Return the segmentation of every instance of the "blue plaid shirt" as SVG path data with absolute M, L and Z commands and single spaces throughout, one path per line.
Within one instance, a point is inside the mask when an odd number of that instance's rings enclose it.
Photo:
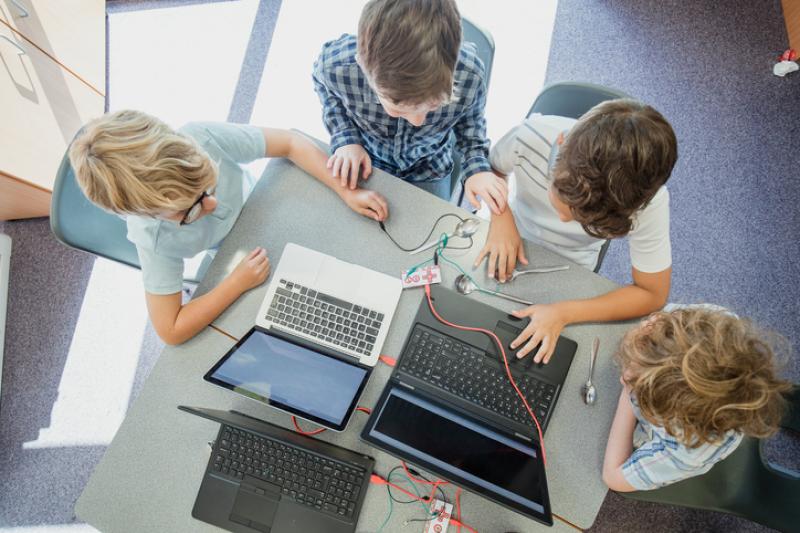
M 650 490 L 662 487 L 709 471 L 713 465 L 725 458 L 736 450 L 743 438 L 743 434 L 735 431 L 728 431 L 716 442 L 702 444 L 694 448 L 689 448 L 678 439 L 672 436 L 662 427 L 654 425 L 643 417 L 635 397 L 631 394 L 631 402 L 637 422 L 633 437 L 634 451 L 623 465 L 622 470 L 626 481 L 637 490 Z
M 423 125 L 417 128 L 403 119 L 393 118 L 386 113 L 356 61 L 356 36 L 346 34 L 338 39 L 326 43 L 314 66 L 313 78 L 316 91 L 322 101 L 324 122 L 331 135 L 331 150 L 350 144 L 361 144 L 370 155 L 374 166 L 407 181 L 416 182 L 437 181 L 452 173 L 453 161 L 449 138 L 452 131 L 455 136 L 456 148 L 461 155 L 462 176 L 469 177 L 478 172 L 491 170 L 488 158 L 489 150 L 484 113 L 486 97 L 485 71 L 472 43 L 465 43 L 461 48 L 454 75 L 454 97 L 451 102 L 428 114 Z

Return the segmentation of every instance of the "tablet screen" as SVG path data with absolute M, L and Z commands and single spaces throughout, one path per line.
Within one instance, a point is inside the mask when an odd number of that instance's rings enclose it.
M 333 429 L 343 429 L 368 376 L 367 370 L 357 365 L 320 352 L 263 330 L 254 328 L 206 374 L 205 378 L 209 381 Z

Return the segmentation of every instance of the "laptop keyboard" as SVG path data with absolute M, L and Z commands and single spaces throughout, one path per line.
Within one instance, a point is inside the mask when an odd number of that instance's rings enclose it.
M 399 363 L 400 370 L 473 403 L 488 409 L 500 415 L 533 428 L 534 423 L 509 381 L 503 364 L 496 361 L 493 356 L 426 327 L 416 324 L 410 340 Z M 543 429 L 556 394 L 556 386 L 538 379 L 528 374 L 519 374 L 512 369 L 512 375 Z
M 289 497 L 299 503 L 342 517 L 352 518 L 361 492 L 368 482 L 368 473 L 363 469 L 326 458 L 276 440 L 228 426 L 223 426 L 220 438 L 214 451 L 213 471 L 232 478 L 240 480 L 249 475 L 278 486 L 285 497 Z
M 281 279 L 266 315 L 272 322 L 362 355 L 370 355 L 384 319 L 383 314 L 367 308 L 358 306 L 315 290 Z

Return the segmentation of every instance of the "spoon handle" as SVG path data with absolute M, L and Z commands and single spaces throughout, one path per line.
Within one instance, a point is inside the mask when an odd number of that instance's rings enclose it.
M 557 265 L 559 266 L 546 267 L 531 269 L 516 271 L 513 273 L 512 280 L 518 277 L 526 274 L 537 273 L 547 273 L 568 270 L 570 266 L 566 265 Z
M 484 289 L 479 289 L 483 292 L 503 298 L 518 303 L 530 306 L 534 303 L 511 295 L 506 294 L 501 292 Z
M 600 341 L 599 337 L 595 337 L 593 341 L 591 353 L 590 358 L 590 369 L 589 382 L 591 382 L 593 378 L 594 369 L 596 358 L 598 354 Z

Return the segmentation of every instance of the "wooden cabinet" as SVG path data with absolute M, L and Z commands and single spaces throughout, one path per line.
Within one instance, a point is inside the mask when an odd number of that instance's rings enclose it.
M 782 0 L 782 4 L 789 42 L 789 46 L 800 52 L 800 0 Z
M 68 1 L 17 0 L 28 15 L 18 18 L 13 15 L 22 13 L 11 0 L 0 0 L 0 140 L 0 220 L 45 216 L 49 213 L 50 193 L 61 158 L 74 135 L 86 121 L 103 113 L 105 100 L 101 91 L 87 81 L 92 78 L 104 81 L 105 57 L 105 24 L 104 3 L 93 0 Z M 78 15 L 60 20 L 56 9 L 73 8 Z M 97 41 L 92 47 L 86 37 L 91 35 Z M 61 63 L 66 60 L 74 61 L 72 65 Z M 88 8 L 100 5 L 100 10 Z M 98 24 L 102 31 L 95 31 Z

